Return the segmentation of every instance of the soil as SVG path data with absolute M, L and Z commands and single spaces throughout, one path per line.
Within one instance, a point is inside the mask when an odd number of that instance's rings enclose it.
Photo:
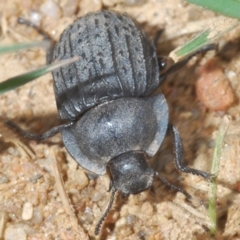
M 200 239 L 240 239 L 240 233 L 240 119 L 240 108 L 239 104 L 240 90 L 240 26 L 217 40 L 219 51 L 194 58 L 182 69 L 171 75 L 159 89 L 166 97 L 170 111 L 170 122 L 177 127 L 183 140 L 184 158 L 187 165 L 210 173 L 217 132 L 225 116 L 231 119 L 223 146 L 219 174 L 217 180 L 217 207 L 216 211 L 218 223 L 217 232 L 214 237 L 210 233 L 211 222 L 208 216 L 208 195 L 210 183 L 201 177 L 179 172 L 174 168 L 172 136 L 168 134 L 158 153 L 150 163 L 153 168 L 173 183 L 180 186 L 192 195 L 192 200 L 188 202 L 182 193 L 175 192 L 156 180 L 151 188 L 141 193 L 124 198 L 119 193 L 98 237 L 94 236 L 94 229 L 102 215 L 110 199 L 109 186 L 109 175 L 97 176 L 86 172 L 69 155 L 63 145 L 60 134 L 42 142 L 25 139 L 4 124 L 4 120 L 9 119 L 29 132 L 42 133 L 61 123 L 57 112 L 52 84 L 52 74 L 47 74 L 34 81 L 0 96 L 0 135 L 0 239 L 36 240 L 51 239 L 145 239 L 149 240 Z M 208 20 L 218 15 L 212 12 L 187 3 L 182 0 L 24 0 L 0 1 L 1 34 L 0 39 L 1 46 L 14 43 L 41 40 L 42 36 L 32 28 L 17 23 L 17 18 L 21 16 L 39 25 L 57 42 L 62 31 L 77 18 L 91 11 L 109 9 L 128 13 L 153 39 L 159 29 L 166 29 L 157 46 L 159 55 L 167 55 L 174 49 L 183 44 L 192 37 L 194 32 L 199 30 L 199 21 Z M 46 50 L 36 48 L 0 56 L 0 81 L 46 65 Z M 218 86 L 211 91 L 211 85 L 216 83 L 211 77 L 217 81 Z M 190 24 L 194 28 L 188 31 L 184 31 Z M 210 68 L 206 67 L 209 62 L 216 65 Z M 215 104 L 222 108 L 209 107 Z

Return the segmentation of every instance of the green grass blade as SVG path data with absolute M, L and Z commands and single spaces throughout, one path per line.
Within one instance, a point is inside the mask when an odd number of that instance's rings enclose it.
M 205 31 L 204 31 L 196 37 L 194 38 L 189 42 L 184 45 L 178 50 L 175 52 L 177 56 L 181 57 L 189 54 L 195 51 L 208 43 L 208 38 L 210 30 L 209 29 Z
M 216 143 L 213 155 L 212 165 L 211 170 L 211 174 L 214 176 L 212 181 L 210 185 L 209 194 L 209 204 L 208 211 L 210 220 L 212 224 L 212 226 L 210 230 L 210 232 L 214 235 L 216 234 L 217 226 L 216 204 L 217 190 L 217 178 L 219 171 L 219 167 L 222 153 L 222 149 L 224 141 L 225 136 L 227 132 L 229 126 L 230 120 L 227 115 L 225 115 L 219 129 L 216 140 Z
M 170 56 L 175 62 L 195 52 L 204 46 L 208 44 L 212 43 L 218 38 L 230 31 L 239 25 L 239 21 L 237 20 L 222 16 L 220 16 L 214 20 L 211 24 L 209 24 L 208 28 L 204 30 L 199 34 L 185 44 L 177 48 L 173 51 L 170 54 Z
M 220 14 L 234 18 L 240 19 L 240 0 L 187 0 L 187 2 L 195 4 L 211 10 Z
M 8 91 L 12 90 L 29 82 L 41 76 L 58 68 L 63 66 L 74 62 L 78 60 L 80 58 L 76 57 L 73 57 L 73 58 L 60 61 L 61 62 L 54 63 L 50 65 L 42 67 L 36 70 L 11 78 L 1 83 L 0 84 L 0 95 Z
M 13 52 L 26 49 L 38 47 L 43 47 L 47 48 L 50 44 L 50 42 L 46 40 L 42 41 L 39 41 L 27 43 L 18 43 L 10 45 L 2 46 L 0 46 L 0 54 L 4 54 L 6 53 Z

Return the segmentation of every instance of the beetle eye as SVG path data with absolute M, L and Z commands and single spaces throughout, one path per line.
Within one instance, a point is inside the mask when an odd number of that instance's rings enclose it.
M 166 68 L 167 64 L 167 57 L 160 57 L 159 59 L 158 57 L 158 62 L 160 71 Z
M 158 61 L 159 67 L 161 74 L 163 73 L 172 65 L 173 61 L 170 57 L 163 56 L 159 56 L 161 57 L 158 57 Z

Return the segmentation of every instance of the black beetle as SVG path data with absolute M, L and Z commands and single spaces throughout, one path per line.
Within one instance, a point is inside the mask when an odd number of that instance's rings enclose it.
M 41 135 L 24 132 L 11 122 L 7 123 L 27 137 L 33 139 L 44 140 L 61 131 L 65 147 L 70 154 L 84 169 L 99 175 L 104 175 L 109 169 L 111 181 L 110 186 L 112 193 L 111 199 L 107 209 L 95 228 L 95 234 L 99 233 L 102 224 L 110 209 L 113 202 L 115 192 L 119 191 L 126 195 L 139 193 L 152 186 L 154 177 L 158 177 L 163 182 L 169 186 L 183 193 L 190 199 L 189 194 L 180 188 L 170 183 L 151 168 L 147 162 L 148 157 L 153 157 L 159 149 L 169 127 L 171 128 L 174 136 L 175 157 L 175 164 L 178 169 L 184 172 L 202 176 L 207 179 L 212 179 L 208 173 L 184 166 L 182 156 L 182 146 L 180 136 L 176 128 L 168 124 L 168 108 L 165 98 L 162 94 L 152 94 L 164 80 L 168 74 L 183 66 L 194 54 L 178 63 L 173 65 L 162 75 L 162 71 L 166 66 L 164 58 L 158 59 L 154 43 L 148 38 L 128 15 L 109 11 L 99 11 L 85 16 L 78 19 L 63 32 L 59 41 L 54 47 L 52 61 L 59 59 L 67 59 L 74 56 L 80 56 L 79 61 L 69 65 L 53 71 L 54 87 L 56 100 L 60 118 L 67 123 L 58 126 Z M 214 48 L 208 46 L 198 52 L 204 51 Z M 26 20 L 21 22 L 30 25 Z

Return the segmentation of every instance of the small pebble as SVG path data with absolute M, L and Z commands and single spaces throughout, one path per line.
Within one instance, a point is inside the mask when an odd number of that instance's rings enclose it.
M 224 73 L 221 67 L 217 64 L 216 59 L 212 58 L 214 59 L 209 60 L 206 64 L 198 69 L 198 73 L 199 77 L 196 83 L 196 90 L 197 96 L 204 106 L 211 110 L 216 111 L 226 111 L 233 104 L 234 100 L 234 94 L 227 77 Z
M 32 203 L 28 202 L 26 202 L 25 204 L 24 202 L 22 214 L 22 219 L 25 220 L 30 220 L 32 218 L 33 214 L 33 207 Z
M 148 202 L 144 202 L 141 207 L 141 212 L 144 213 L 145 217 L 147 215 L 148 216 L 152 216 L 153 214 L 153 206 Z
M 45 2 L 40 6 L 40 11 L 47 16 L 52 18 L 56 19 L 60 18 L 61 14 L 61 11 L 59 7 L 54 1 L 49 0 Z
M 74 15 L 77 10 L 78 6 L 78 1 L 76 0 L 67 0 L 65 4 L 62 9 L 64 17 L 65 16 L 70 16 Z
M 40 224 L 43 220 L 43 212 L 41 208 L 37 207 L 35 207 L 33 212 L 33 216 L 31 220 L 31 222 L 33 222 L 35 224 Z
M 30 17 L 30 21 L 38 26 L 39 26 L 42 18 L 41 14 L 39 12 L 32 10 L 29 12 Z
M 80 169 L 79 169 L 75 171 L 75 179 L 78 184 L 78 188 L 81 189 L 85 188 L 88 185 L 89 181 L 85 173 Z
M 0 184 L 8 183 L 9 181 L 8 177 L 3 174 L 0 174 Z
M 10 227 L 7 227 L 5 231 L 4 238 L 6 240 L 27 240 L 27 235 L 24 229 L 22 228 L 16 228 L 12 226 L 8 226 Z
M 92 197 L 92 201 L 95 202 L 97 202 L 103 198 L 103 193 L 99 192 L 95 192 Z

